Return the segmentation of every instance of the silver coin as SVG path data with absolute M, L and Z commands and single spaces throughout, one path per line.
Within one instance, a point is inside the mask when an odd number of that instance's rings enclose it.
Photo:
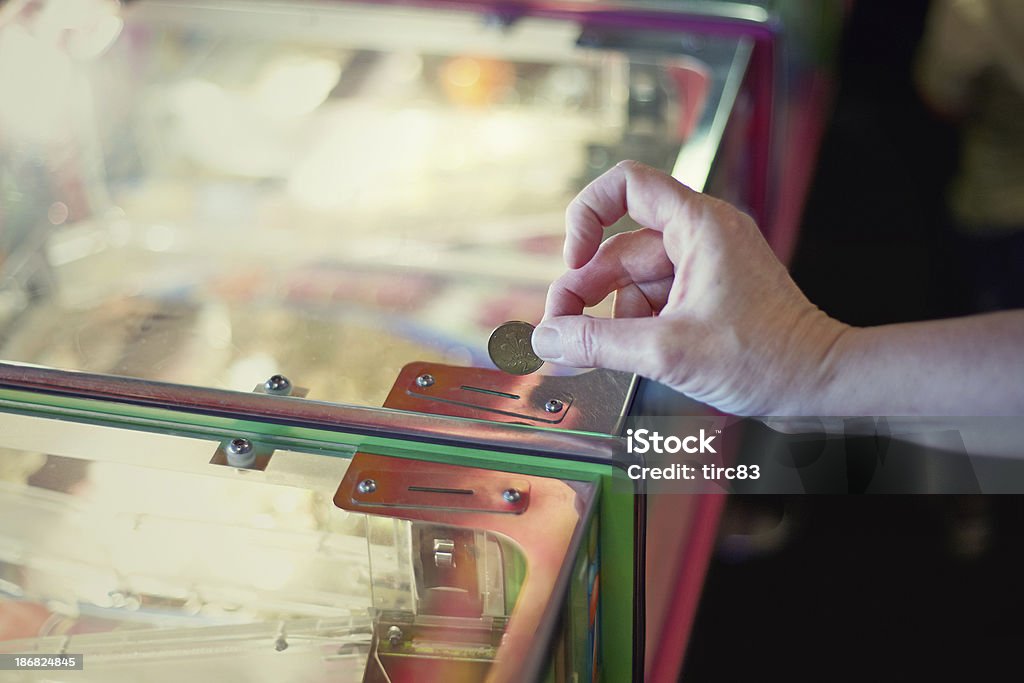
M 491 333 L 488 343 L 488 352 L 492 361 L 498 368 L 507 373 L 517 375 L 525 375 L 537 371 L 545 363 L 533 351 L 532 343 L 533 325 L 520 321 L 510 321 L 499 326 Z

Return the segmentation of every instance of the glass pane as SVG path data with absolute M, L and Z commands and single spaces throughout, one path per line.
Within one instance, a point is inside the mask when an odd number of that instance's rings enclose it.
M 584 184 L 621 158 L 637 158 L 670 170 L 687 138 L 710 122 L 736 42 L 701 41 L 701 57 L 644 48 L 645 40 L 593 40 L 572 22 L 524 18 L 507 28 L 470 13 L 320 4 L 305 6 L 258 3 L 132 3 L 112 15 L 114 3 L 83 3 L 92 13 L 78 18 L 59 12 L 59 2 L 44 2 L 0 28 L 0 180 L 4 209 L 0 242 L 0 358 L 72 369 L 247 391 L 278 371 L 308 390 L 311 399 L 380 406 L 404 364 L 425 360 L 489 368 L 485 339 L 498 322 L 539 319 L 548 283 L 560 273 L 564 207 Z
M 484 530 L 347 512 L 334 505 L 333 495 L 350 462 L 348 458 L 278 450 L 265 471 L 240 470 L 210 463 L 218 442 L 3 414 L 0 432 L 6 435 L 0 448 L 0 653 L 84 653 L 85 671 L 38 673 L 39 681 L 217 680 L 221 676 L 252 681 L 363 681 L 374 634 L 400 623 L 406 632 L 388 651 L 408 648 L 409 662 L 422 660 L 424 646 L 484 672 L 496 653 L 529 562 L 517 545 L 500 535 Z

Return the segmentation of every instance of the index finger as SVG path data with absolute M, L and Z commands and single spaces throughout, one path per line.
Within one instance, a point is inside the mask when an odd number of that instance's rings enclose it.
M 627 214 L 642 226 L 663 232 L 684 201 L 697 194 L 665 173 L 634 161 L 623 161 L 594 180 L 575 197 L 566 210 L 566 237 L 563 254 L 566 264 L 573 269 L 581 268 L 594 257 L 603 238 L 603 230 Z
M 585 307 L 598 304 L 609 294 L 632 284 L 647 285 L 653 282 L 673 278 L 674 266 L 664 250 L 662 234 L 649 228 L 618 234 L 603 243 L 593 258 L 578 269 L 567 271 L 551 284 L 546 302 L 544 318 L 582 313 Z

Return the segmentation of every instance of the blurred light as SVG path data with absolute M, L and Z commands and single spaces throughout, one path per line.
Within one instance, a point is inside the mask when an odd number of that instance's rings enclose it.
M 112 207 L 108 214 L 108 218 L 109 222 L 107 226 L 108 237 L 108 241 L 111 246 L 120 247 L 126 245 L 131 240 L 132 232 L 131 225 L 127 219 L 124 210 L 119 207 Z
M 90 59 L 100 56 L 116 41 L 123 28 L 123 21 L 119 16 L 108 15 L 97 18 L 91 30 L 75 32 L 68 41 L 68 50 L 74 57 L 82 59 Z
M 577 103 L 583 100 L 589 85 L 589 77 L 583 69 L 575 66 L 562 66 L 552 69 L 544 84 L 549 92 L 548 94 L 551 99 L 564 103 Z
M 220 172 L 249 177 L 262 177 L 273 176 L 289 163 L 291 150 L 286 143 L 288 137 L 281 128 L 282 120 L 273 118 L 263 111 L 254 91 L 231 91 L 203 79 L 189 79 L 178 83 L 171 90 L 170 99 L 176 122 L 175 134 L 180 136 L 184 152 L 191 160 Z M 278 109 L 278 113 L 286 111 L 283 107 Z
M 281 370 L 280 364 L 271 355 L 264 353 L 256 353 L 239 358 L 228 367 L 223 382 L 224 386 L 229 389 L 250 392 L 256 384 L 261 382 Z
M 200 313 L 196 328 L 211 349 L 226 349 L 232 344 L 232 330 L 230 320 L 230 312 L 227 307 L 216 305 L 205 305 Z
M 453 85 L 464 88 L 472 87 L 480 81 L 481 69 L 479 62 L 475 59 L 464 57 L 458 57 L 447 63 L 444 69 L 444 74 L 448 81 Z
M 507 157 L 516 155 L 524 150 L 530 149 L 542 139 L 543 131 L 533 130 L 528 129 L 526 121 L 518 117 L 496 115 L 486 120 L 481 127 L 480 136 L 480 143 L 487 146 L 490 156 Z
M 470 156 L 465 144 L 460 144 L 456 143 L 438 150 L 437 164 L 438 168 L 447 171 L 457 171 L 466 167 L 470 160 Z
M 175 243 L 176 239 L 175 230 L 170 226 L 159 224 L 155 224 L 147 228 L 144 235 L 144 243 L 146 248 L 152 251 L 159 252 L 164 252 L 170 250 Z
M 313 111 L 325 101 L 337 83 L 341 72 L 340 66 L 336 61 L 327 59 L 290 56 L 273 63 L 267 70 L 256 86 L 255 95 L 255 103 L 260 112 L 271 118 L 278 119 L 296 118 Z
M 229 124 L 227 108 L 227 96 L 219 86 L 202 79 L 189 79 L 182 82 L 175 87 L 172 97 L 182 112 L 201 114 L 207 117 L 214 116 L 218 124 Z
M 69 216 L 69 209 L 65 203 L 59 201 L 52 203 L 49 208 L 47 214 L 49 222 L 54 225 L 60 225 L 66 222 Z
M 84 79 L 76 73 L 70 57 L 85 59 L 95 57 L 111 46 L 122 30 L 123 22 L 118 15 L 119 3 L 113 0 L 50 0 L 36 4 L 35 12 L 24 12 L 19 22 L 0 26 L 0 127 L 15 138 L 35 142 L 51 142 L 68 133 L 69 122 L 75 120 L 88 105 L 88 95 Z
M 61 266 L 100 252 L 107 248 L 106 234 L 93 230 L 83 229 L 59 234 L 55 238 L 48 241 L 47 246 L 48 261 L 54 266 Z
M 118 14 L 120 6 L 116 0 L 47 0 L 41 4 L 41 9 L 29 22 L 32 32 L 41 40 L 52 46 L 65 49 L 69 55 L 79 59 L 89 59 L 97 57 L 110 47 L 121 33 L 123 22 Z
M 476 59 L 468 57 L 458 57 L 452 59 L 443 66 L 441 85 L 451 100 L 460 104 L 479 106 L 495 101 L 499 93 L 505 92 L 515 82 L 515 69 L 506 62 L 488 59 Z
M 117 9 L 118 3 L 105 0 L 47 0 L 41 4 L 41 8 L 35 18 L 35 33 L 56 43 L 59 38 L 59 34 L 68 30 L 82 30 L 92 26 L 99 17 L 108 16 Z
M 67 110 L 73 100 L 69 95 L 73 79 L 70 59 L 54 46 L 30 34 L 22 25 L 11 25 L 0 31 L 0 125 L 11 137 L 35 141 L 49 141 L 57 138 L 61 132 L 61 122 L 75 114 Z
M 396 77 L 401 80 L 406 81 L 415 81 L 422 75 L 423 62 L 422 58 L 416 53 L 401 53 L 394 56 L 394 62 L 397 66 L 396 71 Z

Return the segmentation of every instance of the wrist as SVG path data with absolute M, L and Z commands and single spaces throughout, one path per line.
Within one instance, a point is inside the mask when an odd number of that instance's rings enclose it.
M 789 358 L 791 366 L 784 376 L 791 378 L 781 395 L 775 416 L 821 416 L 831 414 L 837 387 L 842 385 L 849 357 L 855 352 L 858 337 L 864 330 L 840 322 L 816 308 L 804 316 L 803 320 L 792 328 Z

